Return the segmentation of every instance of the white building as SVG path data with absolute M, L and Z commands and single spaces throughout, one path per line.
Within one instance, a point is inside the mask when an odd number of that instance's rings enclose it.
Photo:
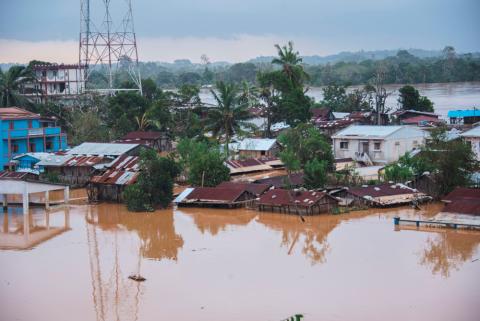
M 352 125 L 332 135 L 334 154 L 336 158 L 352 158 L 355 160 L 364 162 L 371 165 L 376 164 L 387 164 L 396 161 L 407 152 L 411 151 L 423 145 L 428 134 L 416 127 L 406 126 L 381 126 L 359 125 Z
M 477 160 L 480 160 L 480 126 L 478 126 L 459 135 L 462 137 L 470 144 L 473 152 L 475 153 Z
M 254 138 L 246 138 L 241 141 L 237 143 L 232 143 L 230 148 L 237 152 L 240 157 L 256 158 L 265 157 L 272 157 L 276 156 L 279 150 L 279 145 L 276 139 Z
M 83 66 L 72 64 L 67 65 L 63 64 L 50 64 L 48 65 L 37 65 L 33 66 L 33 70 L 35 77 L 35 82 L 25 84 L 23 91 L 23 94 L 28 97 L 37 102 L 45 102 L 50 99 L 63 100 L 63 101 L 76 98 L 76 96 L 84 92 L 85 87 L 84 72 L 85 71 Z

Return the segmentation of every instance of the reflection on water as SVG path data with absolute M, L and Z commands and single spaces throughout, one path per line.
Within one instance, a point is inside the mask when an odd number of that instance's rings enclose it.
M 120 204 L 101 204 L 93 206 L 71 206 L 69 211 L 47 214 L 36 208 L 28 220 L 27 229 L 30 236 L 52 228 L 72 228 L 58 237 L 47 238 L 29 251 L 0 251 L 0 319 L 48 321 L 119 320 L 280 320 L 286 316 L 301 313 L 305 315 L 304 320 L 452 320 L 465 321 L 476 320 L 480 300 L 478 272 L 480 262 L 473 262 L 480 253 L 480 232 L 415 229 L 394 229 L 393 216 L 414 217 L 432 215 L 441 207 L 437 204 L 425 205 L 421 212 L 408 207 L 382 210 L 376 209 L 339 215 L 308 216 L 303 223 L 298 216 L 243 210 L 221 210 L 188 208 L 163 210 L 152 213 L 130 213 Z M 2 233 L 23 236 L 25 224 L 21 214 L 12 210 L 2 216 Z M 147 278 L 143 284 L 127 279 L 130 274 L 139 274 Z
M 446 278 L 450 276 L 453 271 L 458 271 L 462 265 L 467 262 L 471 262 L 474 258 L 480 243 L 480 233 L 476 232 L 458 231 L 440 231 L 432 236 L 428 237 L 426 246 L 421 255 L 420 264 L 429 267 L 434 274 L 439 274 Z
M 70 223 L 69 208 L 65 207 L 58 209 L 54 209 L 47 211 L 43 210 L 31 210 L 27 216 L 23 215 L 23 209 L 20 207 L 9 207 L 7 210 L 0 213 L 0 219 L 2 222 L 2 229 L 0 233 L 0 249 L 6 249 L 23 250 L 30 249 L 48 240 L 69 230 Z M 63 213 L 63 225 L 51 224 L 51 216 L 57 217 Z
M 192 217 L 195 224 L 202 234 L 206 232 L 210 233 L 213 236 L 217 235 L 220 231 L 226 231 L 228 226 L 244 226 L 251 222 L 257 214 L 255 211 L 239 210 L 234 211 L 226 209 L 203 209 L 183 208 L 181 209 L 177 209 L 177 213 L 187 214 L 185 215 Z

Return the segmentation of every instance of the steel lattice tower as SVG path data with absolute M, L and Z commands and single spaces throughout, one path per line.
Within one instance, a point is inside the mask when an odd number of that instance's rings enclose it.
M 118 91 L 132 90 L 133 89 L 117 88 L 114 87 L 114 76 L 115 72 L 122 68 L 126 69 L 131 79 L 137 87 L 135 90 L 141 91 L 141 80 L 138 62 L 138 53 L 135 33 L 134 28 L 131 0 L 80 0 L 80 22 L 79 57 L 79 64 L 85 66 L 85 81 L 87 85 L 93 70 L 100 70 L 106 67 L 107 70 L 108 88 L 95 90 L 112 94 Z M 115 9 L 119 8 L 119 1 L 124 3 L 126 12 L 120 22 L 115 25 L 111 15 L 111 5 L 112 1 L 116 6 Z M 103 19 L 99 20 L 96 24 L 91 15 L 91 10 L 94 10 L 101 5 Z

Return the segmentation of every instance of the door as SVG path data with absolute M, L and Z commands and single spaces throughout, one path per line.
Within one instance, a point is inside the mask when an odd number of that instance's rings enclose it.
M 368 155 L 369 151 L 369 142 L 361 142 L 360 148 L 360 152 L 367 153 Z

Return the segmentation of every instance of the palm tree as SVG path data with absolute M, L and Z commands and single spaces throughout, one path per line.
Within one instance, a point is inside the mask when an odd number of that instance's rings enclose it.
M 302 66 L 301 67 L 302 59 L 298 51 L 294 51 L 293 46 L 293 42 L 289 40 L 288 44 L 282 47 L 276 43 L 275 48 L 277 49 L 278 57 L 272 60 L 272 64 L 280 65 L 287 76 L 289 80 L 300 84 L 303 80 L 308 78 L 308 74 L 304 70 Z
M 224 134 L 227 156 L 229 151 L 229 143 L 232 136 L 237 133 L 241 133 L 243 128 L 251 128 L 255 127 L 247 121 L 253 117 L 248 110 L 248 106 L 240 97 L 240 92 L 237 86 L 231 83 L 227 84 L 222 81 L 216 82 L 216 90 L 210 90 L 217 103 L 218 107 L 209 109 L 205 123 L 205 129 L 212 132 L 213 136 L 217 137 Z
M 30 82 L 34 79 L 29 69 L 23 66 L 12 66 L 5 74 L 0 68 L 0 105 L 3 107 L 8 107 L 17 105 L 21 105 L 27 101 L 20 93 L 21 88 L 25 83 Z
M 143 113 L 141 117 L 135 116 L 135 119 L 137 123 L 138 129 L 140 131 L 145 131 L 152 123 L 152 122 L 148 117 L 146 112 L 144 113 Z

